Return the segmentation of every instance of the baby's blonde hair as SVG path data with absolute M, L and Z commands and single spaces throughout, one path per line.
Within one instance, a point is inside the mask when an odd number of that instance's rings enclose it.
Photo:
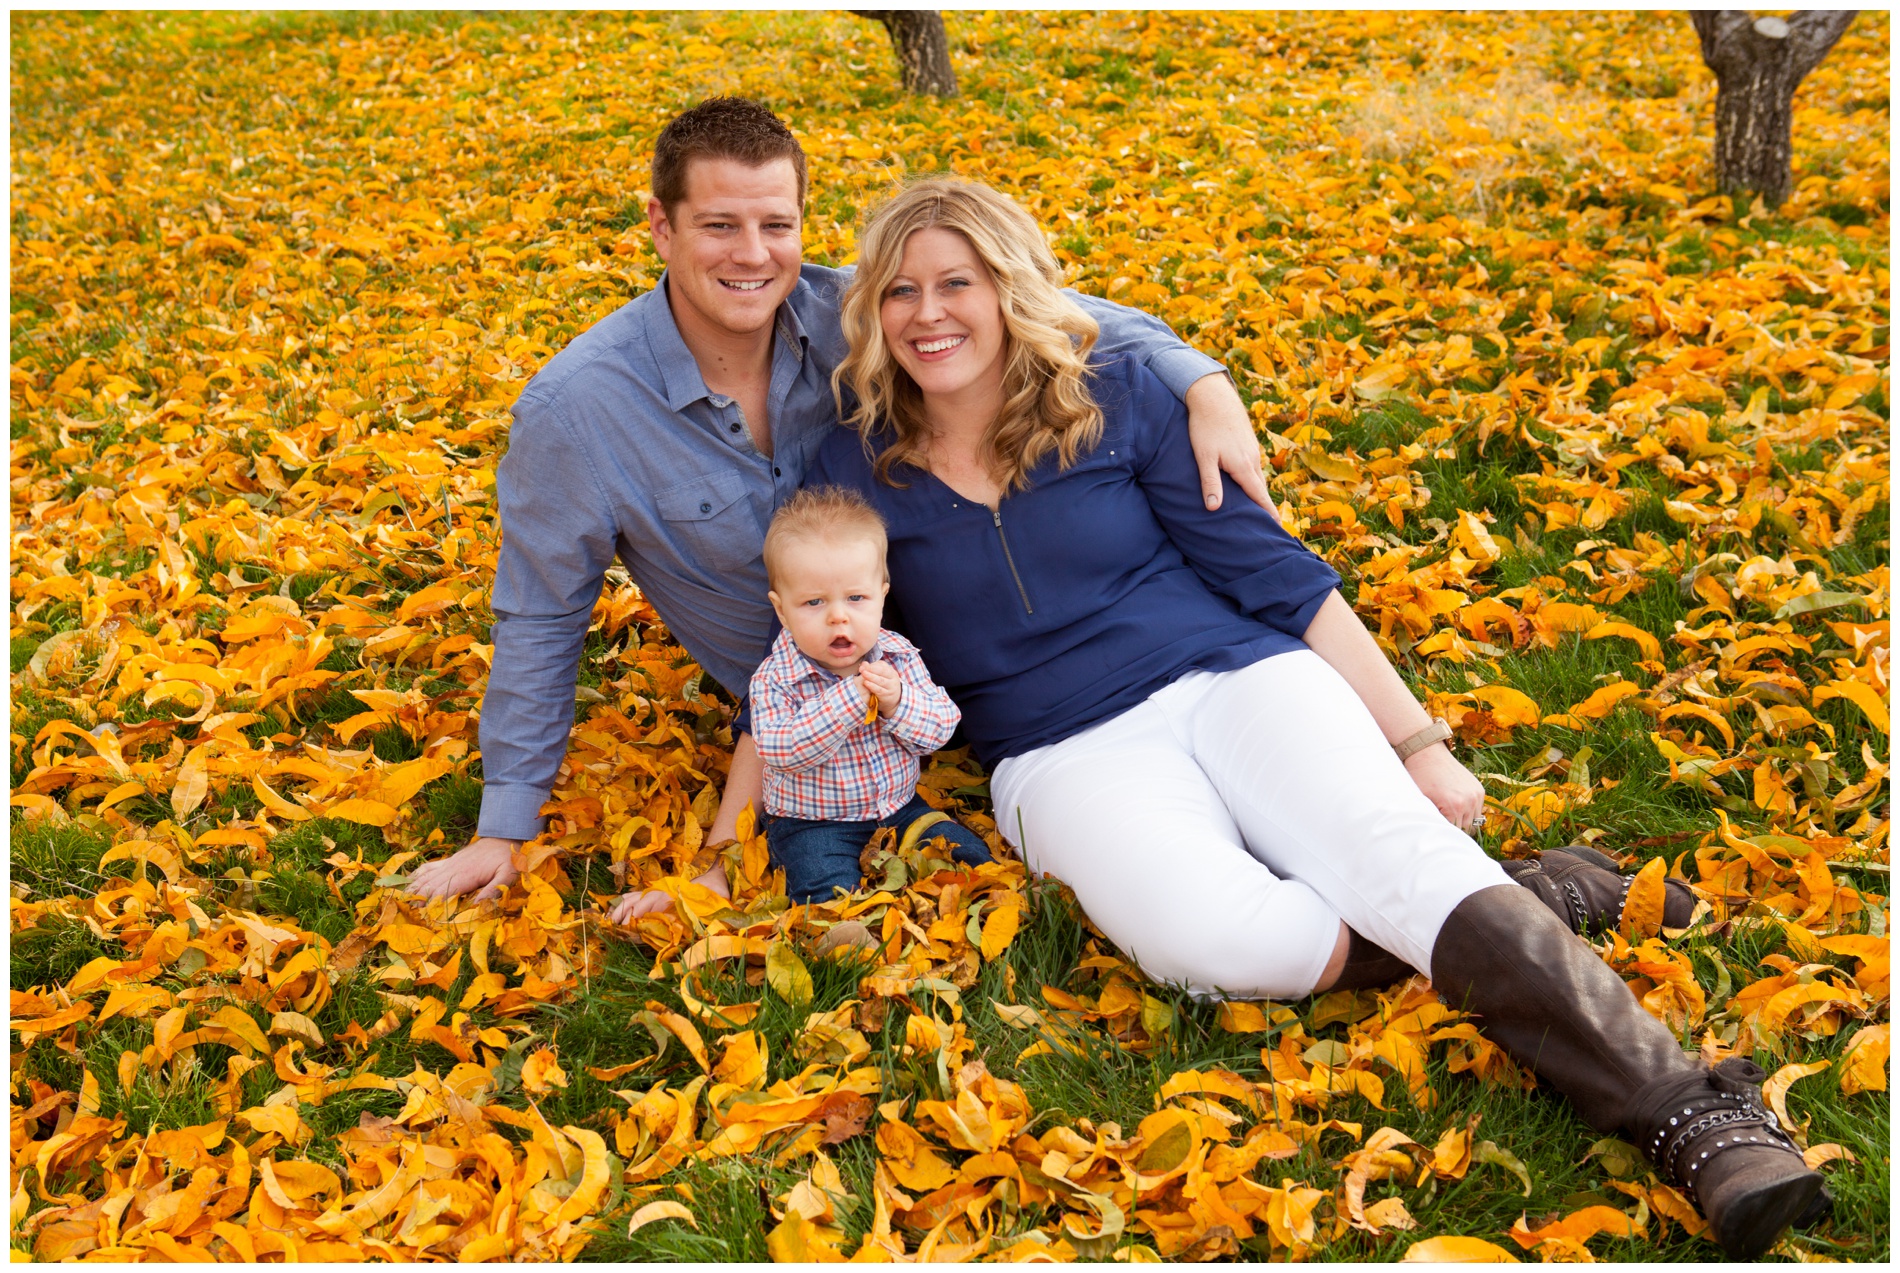
M 843 487 L 827 486 L 799 490 L 776 512 L 765 537 L 763 554 L 770 586 L 777 590 L 779 562 L 788 544 L 821 541 L 832 544 L 844 541 L 869 541 L 876 546 L 881 571 L 887 547 L 887 533 L 883 518 L 859 493 Z

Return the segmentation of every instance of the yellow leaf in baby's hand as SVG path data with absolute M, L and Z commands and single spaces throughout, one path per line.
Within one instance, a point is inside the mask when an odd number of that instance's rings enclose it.
M 558 1064 L 556 1048 L 543 1047 L 531 1054 L 523 1064 L 520 1073 L 521 1084 L 529 1092 L 538 1095 L 544 1094 L 556 1087 L 565 1088 L 567 1084 L 567 1076 Z
M 1621 921 L 1621 930 L 1625 938 L 1634 941 L 1655 936 L 1659 933 L 1664 911 L 1666 862 L 1659 857 L 1650 860 L 1637 874 L 1626 894 Z

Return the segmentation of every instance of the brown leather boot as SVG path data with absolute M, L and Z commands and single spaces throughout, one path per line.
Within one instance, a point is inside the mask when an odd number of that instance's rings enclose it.
M 1448 917 L 1433 947 L 1432 981 L 1449 1004 L 1477 1014 L 1480 1031 L 1570 1100 L 1582 1118 L 1601 1132 L 1621 1131 L 1648 1153 L 1660 1177 L 1681 1187 L 1710 1221 L 1713 1235 L 1732 1259 L 1756 1259 L 1791 1223 L 1818 1220 L 1827 1207 L 1821 1181 L 1761 1105 L 1755 1070 L 1730 1061 L 1713 1072 L 1681 1049 L 1673 1035 L 1644 1010 L 1622 981 L 1530 891 L 1503 884 L 1468 896 Z
M 1348 928 L 1349 944 L 1346 962 L 1338 979 L 1329 989 L 1338 990 L 1355 990 L 1391 984 L 1411 976 L 1415 970 L 1403 960 L 1380 947 L 1356 931 Z
M 1588 846 L 1574 845 L 1545 851 L 1536 859 L 1503 862 L 1503 867 L 1513 880 L 1533 893 L 1575 933 L 1588 935 L 1614 927 L 1621 921 L 1623 904 L 1634 876 L 1621 874 L 1616 860 Z M 1687 928 L 1696 906 L 1696 896 L 1686 881 L 1666 879 L 1663 925 L 1669 928 Z

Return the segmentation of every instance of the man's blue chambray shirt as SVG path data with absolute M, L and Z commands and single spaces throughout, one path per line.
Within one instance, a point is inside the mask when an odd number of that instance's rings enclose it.
M 761 552 L 765 530 L 775 509 L 797 489 L 820 442 L 838 425 L 829 377 L 846 352 L 838 308 L 851 271 L 809 264 L 777 316 L 769 393 L 770 457 L 756 449 L 738 403 L 709 391 L 675 323 L 662 282 L 577 337 L 535 376 L 516 402 L 508 450 L 497 470 L 503 537 L 492 598 L 494 655 L 479 725 L 485 778 L 479 835 L 530 840 L 542 830 L 541 812 L 568 744 L 578 661 L 606 572 L 617 556 L 680 643 L 720 685 L 741 696 L 767 651 L 772 619 Z M 1163 323 L 1145 313 L 1072 292 L 1067 294 L 1101 324 L 1100 352 L 1129 352 L 1178 395 L 1222 365 L 1182 344 Z

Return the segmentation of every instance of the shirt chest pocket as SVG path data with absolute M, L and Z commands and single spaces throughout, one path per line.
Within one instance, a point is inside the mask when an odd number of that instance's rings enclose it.
M 688 560 L 713 571 L 735 570 L 752 564 L 762 552 L 763 532 L 746 496 L 743 478 L 732 471 L 703 476 L 656 492 L 654 502 L 673 546 Z

